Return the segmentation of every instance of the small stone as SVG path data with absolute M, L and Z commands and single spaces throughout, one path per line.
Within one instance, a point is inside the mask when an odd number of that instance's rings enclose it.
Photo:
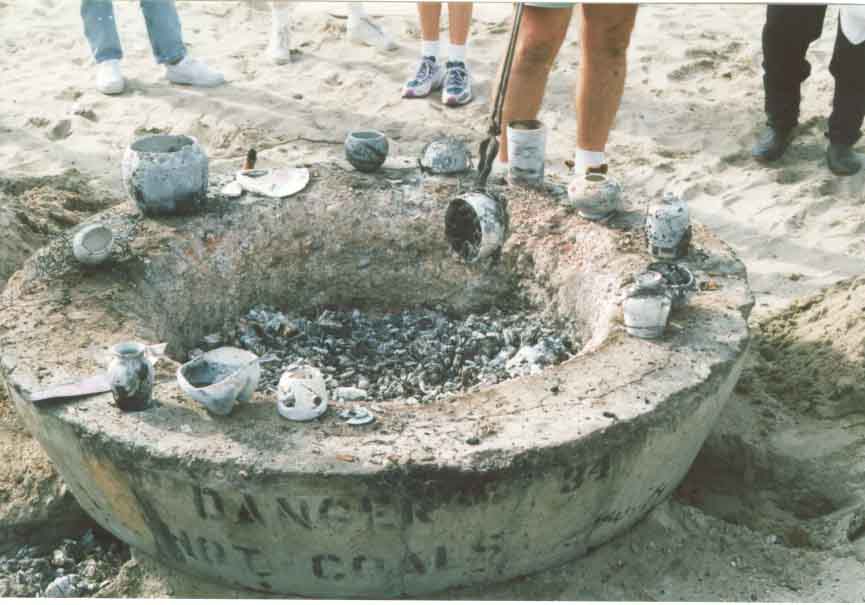
M 96 121 L 96 115 L 91 106 L 84 103 L 78 102 L 73 105 L 72 110 L 72 114 L 79 116 L 91 121 Z
M 338 400 L 351 401 L 365 400 L 368 398 L 368 394 L 366 390 L 360 388 L 348 387 L 339 387 L 334 390 L 333 397 Z
M 243 188 L 239 182 L 235 181 L 231 181 L 225 185 L 221 188 L 220 193 L 224 196 L 230 198 L 237 198 L 243 196 Z
M 67 575 L 58 578 L 51 582 L 45 590 L 45 596 L 51 598 L 72 598 L 78 596 L 79 592 L 76 585 L 77 581 L 77 576 L 73 575 Z
M 63 550 L 57 549 L 53 551 L 51 563 L 56 568 L 63 567 L 66 563 L 67 557 Z
M 469 445 L 478 445 L 480 444 L 480 440 L 478 437 L 474 436 L 467 439 L 466 442 Z
M 63 119 L 56 122 L 51 128 L 47 134 L 47 137 L 51 140 L 55 141 L 64 139 L 71 135 L 72 125 L 71 120 L 67 119 Z
M 81 575 L 86 578 L 91 579 L 95 578 L 97 574 L 98 568 L 97 562 L 93 559 L 89 559 L 84 562 L 81 572 Z

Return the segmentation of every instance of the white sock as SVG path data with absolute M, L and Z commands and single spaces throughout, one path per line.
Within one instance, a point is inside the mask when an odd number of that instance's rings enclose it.
M 422 48 L 421 52 L 422 56 L 427 57 L 433 57 L 437 59 L 439 55 L 440 48 L 440 44 L 439 40 L 430 41 L 422 40 Z
M 466 62 L 466 45 L 459 45 L 449 44 L 448 55 L 449 61 L 453 61 Z
M 362 2 L 349 2 L 349 19 L 355 21 L 368 17 L 367 13 Z
M 588 167 L 599 167 L 605 163 L 605 153 L 603 152 L 584 150 L 577 147 L 574 157 L 574 173 L 577 175 L 584 175 Z

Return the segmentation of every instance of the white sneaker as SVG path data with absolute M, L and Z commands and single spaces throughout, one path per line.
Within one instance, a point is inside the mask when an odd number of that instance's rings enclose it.
M 211 69 L 202 61 L 186 56 L 176 64 L 166 66 L 166 76 L 172 83 L 195 86 L 208 87 L 218 86 L 225 82 L 223 75 L 221 73 Z
M 621 209 L 621 186 L 607 176 L 607 165 L 589 168 L 584 175 L 576 175 L 569 184 L 568 191 L 569 200 L 580 216 L 588 220 L 598 221 L 608 217 Z
M 448 61 L 446 64 L 446 73 L 442 93 L 442 102 L 446 105 L 451 107 L 455 106 L 464 105 L 472 100 L 471 78 L 465 63 L 461 61 Z
M 423 57 L 420 62 L 413 78 L 404 85 L 403 92 L 403 98 L 419 98 L 428 96 L 432 91 L 441 88 L 445 75 L 444 67 L 433 57 Z
M 276 64 L 281 65 L 286 64 L 291 62 L 290 40 L 291 42 L 290 26 L 286 26 L 280 27 L 274 26 L 271 31 L 270 42 L 268 48 L 268 53 L 272 61 Z
M 125 81 L 120 68 L 120 60 L 107 60 L 97 64 L 96 83 L 96 88 L 102 93 L 108 95 L 121 94 L 125 87 Z
M 394 50 L 399 47 L 384 29 L 368 16 L 356 18 L 349 17 L 347 28 L 347 36 L 350 41 L 354 43 L 377 47 L 383 50 Z

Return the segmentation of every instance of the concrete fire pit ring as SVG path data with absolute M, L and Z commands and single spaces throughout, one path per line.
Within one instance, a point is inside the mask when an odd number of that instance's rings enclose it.
M 372 176 L 325 164 L 313 168 L 310 187 L 288 200 L 258 200 L 242 205 L 211 195 L 202 215 L 148 221 L 129 208 L 116 208 L 94 217 L 116 233 L 116 261 L 103 272 L 82 271 L 62 241 L 41 249 L 10 281 L 0 303 L 0 371 L 19 414 L 49 454 L 83 507 L 114 534 L 178 570 L 265 592 L 330 597 L 379 597 L 426 594 L 452 586 L 503 580 L 560 564 L 624 531 L 669 495 L 688 469 L 737 380 L 748 344 L 747 317 L 752 301 L 743 266 L 723 243 L 699 226 L 695 228 L 693 253 L 684 263 L 706 287 L 672 321 L 665 339 L 651 343 L 624 335 L 617 301 L 630 276 L 650 262 L 639 237 L 640 216 L 622 217 L 615 228 L 586 222 L 539 192 L 510 192 L 511 235 L 497 263 L 460 264 L 443 235 L 444 214 L 456 182 L 422 176 L 415 169 L 386 169 Z M 172 363 L 158 365 L 153 408 L 125 414 L 110 406 L 110 393 L 37 409 L 26 398 L 32 388 L 100 371 L 106 347 L 122 340 L 168 341 L 168 354 L 176 358 L 204 335 L 230 323 L 256 302 L 298 309 L 326 303 L 388 309 L 441 303 L 458 312 L 513 299 L 518 293 L 542 310 L 579 320 L 584 347 L 579 356 L 536 376 L 518 379 L 426 407 L 388 401 L 372 426 L 348 427 L 332 411 L 312 423 L 290 423 L 277 416 L 273 397 L 259 393 L 229 417 L 212 417 L 178 390 Z

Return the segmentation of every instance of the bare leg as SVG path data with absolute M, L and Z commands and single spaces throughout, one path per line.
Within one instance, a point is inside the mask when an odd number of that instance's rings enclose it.
M 438 2 L 418 2 L 418 11 L 421 29 L 422 40 L 430 42 L 439 41 L 440 18 L 442 5 Z
M 468 2 L 448 2 L 448 8 L 449 30 L 449 40 L 452 45 L 464 46 L 467 40 L 471 23 L 473 4 Z
M 627 51 L 637 12 L 637 5 L 592 5 L 582 4 L 583 18 L 581 33 L 581 58 L 579 79 L 576 94 L 577 116 L 577 147 L 584 150 L 603 152 L 622 98 L 627 67 Z
M 503 128 L 511 120 L 536 119 L 541 106 L 549 73 L 567 32 L 572 12 L 572 8 L 545 8 L 525 6 L 511 71 L 507 94 L 503 108 L 502 119 Z M 506 136 L 500 136 L 499 160 L 503 162 L 508 162 L 508 154 Z M 501 78 L 501 69 L 497 80 Z
M 291 21 L 291 17 L 294 7 L 292 1 L 282 0 L 273 0 L 271 3 L 271 36 L 268 51 L 271 58 L 276 64 L 284 64 L 291 61 L 290 47 Z

